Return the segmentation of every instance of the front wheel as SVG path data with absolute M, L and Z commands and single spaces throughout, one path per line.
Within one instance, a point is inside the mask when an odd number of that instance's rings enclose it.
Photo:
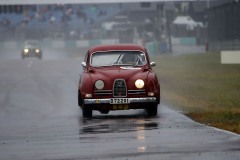
M 91 106 L 87 105 L 83 105 L 82 110 L 82 114 L 84 118 L 91 118 L 92 116 L 92 110 Z
M 153 117 L 151 116 L 156 116 L 158 112 L 158 104 L 151 104 L 151 107 L 147 108 L 146 111 L 148 116 Z

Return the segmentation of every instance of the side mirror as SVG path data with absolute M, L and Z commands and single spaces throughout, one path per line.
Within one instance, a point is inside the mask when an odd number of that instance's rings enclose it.
M 151 66 L 153 67 L 157 65 L 156 64 L 155 62 L 151 62 L 150 65 Z
M 81 63 L 83 67 L 86 67 L 86 65 L 87 67 L 86 62 L 83 62 Z

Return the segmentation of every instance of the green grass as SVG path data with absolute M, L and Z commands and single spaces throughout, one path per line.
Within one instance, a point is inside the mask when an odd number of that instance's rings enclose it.
M 191 54 L 178 56 L 162 55 L 154 57 L 157 65 L 154 69 L 157 73 L 161 84 L 161 98 L 162 102 L 174 107 L 182 110 L 185 114 L 198 122 L 224 129 L 238 133 L 240 133 L 240 64 L 231 65 L 221 64 L 220 61 L 220 53 L 207 53 L 205 54 Z

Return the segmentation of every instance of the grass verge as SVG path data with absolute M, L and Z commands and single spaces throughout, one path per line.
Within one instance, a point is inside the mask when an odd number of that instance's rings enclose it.
M 208 125 L 227 130 L 240 134 L 240 64 L 231 65 L 221 64 L 220 61 L 220 53 L 206 53 L 204 54 L 191 54 L 178 56 L 162 55 L 154 57 L 157 65 L 154 69 L 157 74 L 158 74 L 161 86 L 161 99 L 163 103 L 166 103 L 183 111 L 188 116 L 194 120 Z

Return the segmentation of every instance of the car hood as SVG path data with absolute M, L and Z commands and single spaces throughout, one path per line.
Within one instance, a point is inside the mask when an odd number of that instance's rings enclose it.
M 102 80 L 106 83 L 112 84 L 115 79 L 123 79 L 127 82 L 135 82 L 135 80 L 140 79 L 144 80 L 145 82 L 147 79 L 147 77 L 149 73 L 149 71 L 145 70 L 141 69 L 143 68 L 133 67 L 118 67 L 120 68 L 102 69 L 95 69 L 91 76 L 93 83 L 97 80 Z

